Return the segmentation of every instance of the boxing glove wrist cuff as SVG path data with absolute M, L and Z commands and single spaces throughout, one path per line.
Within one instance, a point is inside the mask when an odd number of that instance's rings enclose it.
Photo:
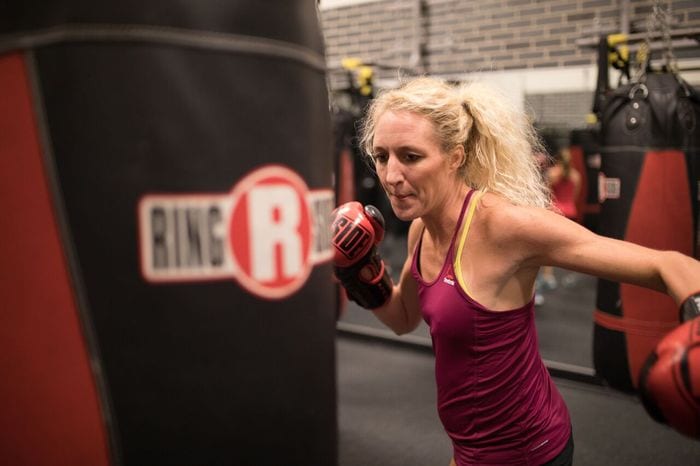
M 700 291 L 691 295 L 682 302 L 680 309 L 680 321 L 685 322 L 694 318 L 700 316 Z
M 348 298 L 366 309 L 375 309 L 385 304 L 391 296 L 393 285 L 392 280 L 383 261 L 377 252 L 376 247 L 373 247 L 364 258 L 354 265 L 347 267 L 335 267 L 335 274 L 346 291 Z

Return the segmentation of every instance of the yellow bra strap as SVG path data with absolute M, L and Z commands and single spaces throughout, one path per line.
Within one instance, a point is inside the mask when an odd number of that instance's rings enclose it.
M 470 295 L 470 293 L 463 278 L 462 273 L 461 260 L 462 254 L 470 226 L 476 208 L 483 193 L 482 191 L 475 192 L 470 201 L 466 217 L 464 221 L 454 261 L 454 269 L 457 281 L 465 292 Z

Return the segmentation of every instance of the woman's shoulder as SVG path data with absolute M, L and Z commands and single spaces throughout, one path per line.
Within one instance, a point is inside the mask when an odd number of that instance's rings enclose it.
M 538 207 L 517 205 L 500 195 L 493 193 L 485 193 L 480 201 L 478 218 L 477 222 L 484 237 L 490 241 L 499 242 L 521 241 L 537 230 L 548 217 L 549 209 Z
M 415 218 L 411 223 L 409 227 L 408 235 L 407 239 L 409 251 L 413 251 L 418 240 L 424 228 L 424 224 L 421 218 Z

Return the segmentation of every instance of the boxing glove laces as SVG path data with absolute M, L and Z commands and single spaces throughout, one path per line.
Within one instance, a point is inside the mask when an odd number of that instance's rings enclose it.
M 347 297 L 366 309 L 374 309 L 383 305 L 390 298 L 393 286 L 391 278 L 377 250 L 377 246 L 383 238 L 385 229 L 383 216 L 376 207 L 369 205 L 364 207 L 358 201 L 353 201 L 344 204 L 335 209 L 332 215 L 332 245 L 334 249 L 334 267 L 335 275 L 346 291 Z

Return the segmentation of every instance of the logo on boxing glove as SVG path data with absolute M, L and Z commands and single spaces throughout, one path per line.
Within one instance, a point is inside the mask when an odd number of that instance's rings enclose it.
M 373 233 L 360 223 L 361 218 L 352 219 L 340 214 L 333 223 L 333 234 L 332 243 L 336 251 L 342 253 L 344 259 L 336 254 L 335 259 L 336 264 L 341 265 L 349 265 L 355 262 L 359 259 L 364 256 L 371 246 L 373 237 Z
M 335 276 L 343 286 L 349 299 L 368 309 L 374 309 L 384 304 L 391 295 L 392 289 L 392 282 L 383 261 L 377 251 L 377 246 L 384 236 L 384 218 L 376 207 L 369 205 L 363 207 L 360 202 L 353 201 L 343 204 L 331 213 L 333 220 L 331 226 L 331 241 L 334 253 Z

